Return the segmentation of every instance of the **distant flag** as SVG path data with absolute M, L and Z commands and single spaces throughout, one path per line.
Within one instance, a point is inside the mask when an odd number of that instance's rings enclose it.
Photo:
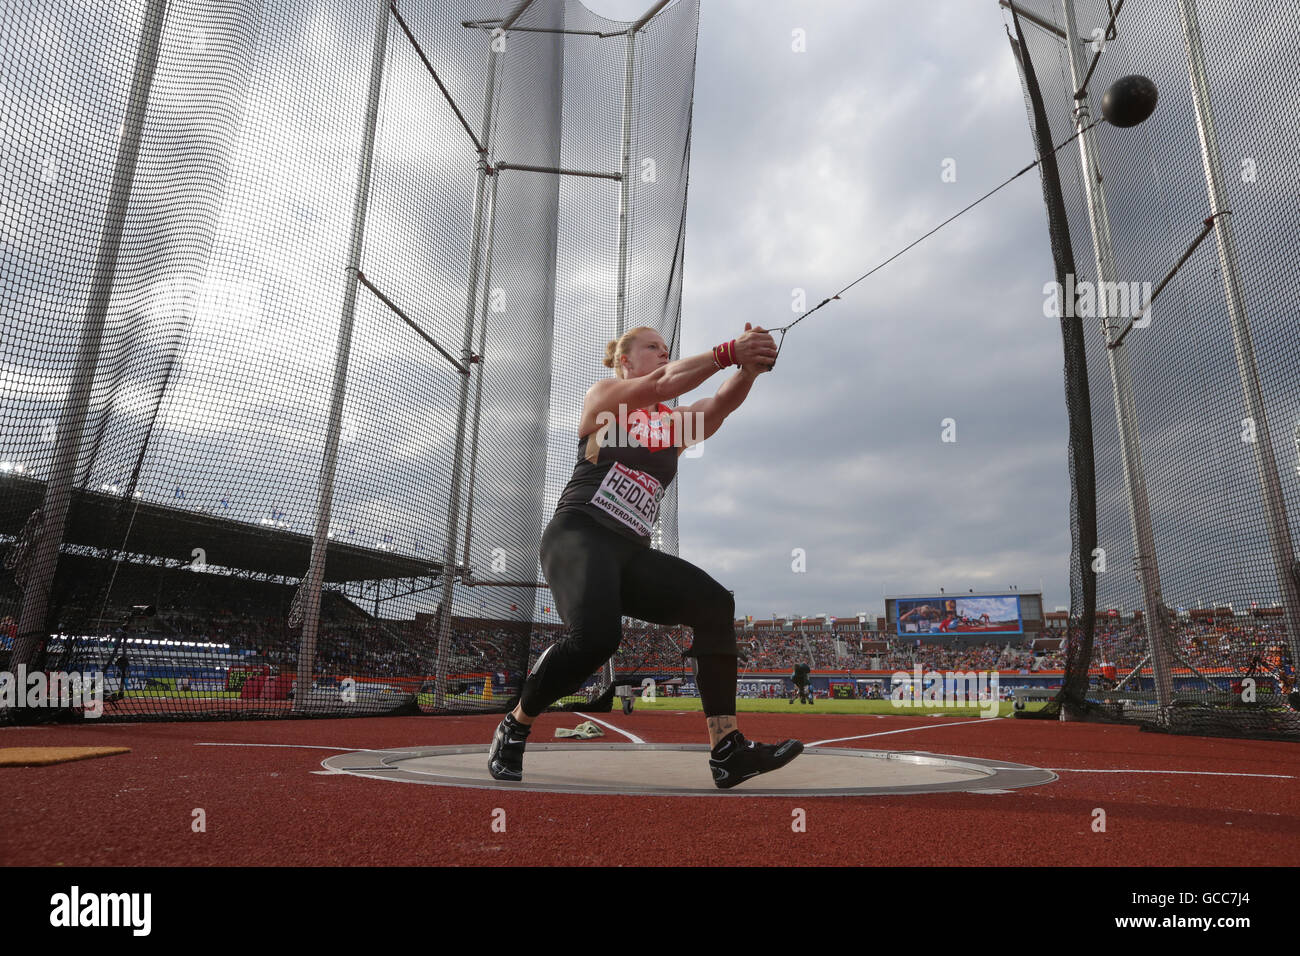
M 550 613 L 551 609 L 550 607 L 544 607 L 544 613 Z

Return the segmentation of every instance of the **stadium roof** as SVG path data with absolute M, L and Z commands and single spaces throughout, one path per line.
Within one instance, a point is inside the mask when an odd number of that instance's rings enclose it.
M 300 579 L 307 572 L 313 540 L 311 536 L 197 512 L 167 507 L 136 499 L 129 517 L 130 535 L 126 548 L 128 552 L 191 562 L 195 548 L 203 548 L 208 565 Z M 442 562 L 412 558 L 353 544 L 331 541 L 328 546 L 324 580 L 333 583 L 441 575 Z M 71 544 L 111 550 L 120 547 L 126 500 L 121 495 L 89 491 L 74 491 L 64 541 Z M 0 474 L 0 533 L 16 536 L 44 498 L 46 482 L 17 474 Z

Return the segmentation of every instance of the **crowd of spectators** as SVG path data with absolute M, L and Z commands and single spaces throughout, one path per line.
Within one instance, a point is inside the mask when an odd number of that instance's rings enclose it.
M 622 641 L 614 658 L 615 669 L 637 669 L 673 672 L 686 670 L 683 653 L 690 648 L 692 637 L 690 630 L 678 627 L 663 627 L 643 625 L 624 625 Z M 529 653 L 530 666 L 549 645 L 567 636 L 567 628 L 549 629 L 545 630 L 535 627 L 531 635 Z
M 1280 625 L 1225 623 L 1189 623 L 1178 621 L 1174 629 L 1175 654 L 1182 659 L 1173 663 L 1190 665 L 1204 671 L 1228 670 L 1242 674 L 1262 666 L 1286 670 L 1291 666 L 1284 629 Z M 1142 661 L 1149 649 L 1144 626 L 1124 626 L 1099 627 L 1094 636 L 1094 662 L 1116 666 L 1122 676 Z
M 59 596 L 60 626 L 66 634 L 109 633 L 122 622 L 126 606 L 152 600 L 160 606 L 156 616 L 132 621 L 132 635 L 230 647 L 222 655 L 244 657 L 286 672 L 296 668 L 301 631 L 288 625 L 287 617 L 295 588 L 288 584 L 169 570 L 158 584 L 158 570 L 124 563 L 114 581 L 113 595 L 123 598 L 105 607 L 102 594 L 107 582 L 97 564 L 76 567 L 70 592 Z M 1062 631 L 979 642 L 973 639 L 927 640 L 868 630 L 750 629 L 737 629 L 743 671 L 789 672 L 796 663 L 807 663 L 816 671 L 912 671 L 916 666 L 937 671 L 994 670 L 1027 673 L 1063 670 L 1066 658 Z M 437 656 L 437 628 L 410 620 L 379 620 L 336 591 L 324 591 L 316 647 L 316 670 L 321 673 L 352 673 L 379 676 L 418 676 L 430 674 Z M 1186 664 L 1207 671 L 1244 673 L 1253 668 L 1291 669 L 1283 626 L 1239 617 L 1222 621 L 1174 621 L 1175 666 Z M 452 668 L 466 672 L 505 674 L 513 682 L 525 665 L 518 646 L 523 634 L 529 633 L 528 664 L 568 631 L 563 625 L 456 618 L 450 627 Z M 614 662 L 616 668 L 684 672 L 690 668 L 682 655 L 692 642 L 691 629 L 629 622 Z M 1142 623 L 1117 624 L 1101 618 L 1094 634 L 1093 667 L 1110 666 L 1122 675 L 1138 665 L 1149 651 Z
M 928 642 L 867 631 L 840 633 L 781 630 L 742 631 L 740 638 L 741 648 L 749 657 L 748 667 L 766 670 L 790 669 L 796 661 L 808 662 L 815 670 L 892 671 L 911 670 L 918 665 L 927 670 L 1058 669 L 1064 664 L 1060 653 L 1034 652 L 1031 638 L 1018 638 L 1013 642 Z
M 128 638 L 176 642 L 168 645 L 122 645 L 133 661 L 145 666 L 154 658 L 194 665 L 266 664 L 282 673 L 296 671 L 302 630 L 288 625 L 288 615 L 296 588 L 272 582 L 171 571 L 165 591 L 155 586 L 145 588 L 140 567 L 127 564 L 112 593 L 125 596 L 132 605 L 157 600 L 157 614 L 130 618 Z M 386 621 L 373 617 L 337 591 L 323 590 L 314 662 L 315 674 L 390 677 L 421 677 L 433 673 L 438 635 L 429 626 L 418 627 L 415 621 Z M 501 673 L 517 672 L 520 664 L 511 650 L 518 645 L 509 628 L 497 622 L 485 625 L 456 618 L 451 629 L 452 670 Z M 61 600 L 59 628 L 66 635 L 118 635 L 130 606 L 101 600 L 105 581 L 85 573 Z
M 915 666 L 938 671 L 996 670 L 1029 673 L 1064 670 L 1066 662 L 1065 642 L 1054 635 L 1029 635 L 1001 641 L 929 641 L 864 631 L 836 635 L 826 632 L 756 630 L 739 632 L 740 647 L 749 657 L 749 668 L 784 671 L 798 661 L 809 662 L 815 670 L 911 671 Z M 1254 623 L 1195 623 L 1176 621 L 1174 628 L 1176 666 L 1188 664 L 1201 670 L 1243 673 L 1262 666 L 1289 671 L 1290 663 L 1284 630 L 1278 625 Z M 1145 629 L 1139 624 L 1100 626 L 1094 633 L 1092 666 L 1110 665 L 1125 673 L 1138 665 L 1149 651 Z
M 1065 669 L 1065 648 L 1035 649 L 1033 640 L 946 643 L 865 633 L 856 639 L 788 631 L 741 631 L 737 634 L 744 671 L 786 672 L 802 661 L 819 671 L 911 671 L 918 665 L 924 670 L 950 671 L 1055 672 Z M 335 593 L 325 592 L 316 649 L 316 671 L 323 673 L 354 673 L 378 676 L 414 676 L 430 673 L 436 654 L 436 633 L 418 630 L 414 622 L 378 622 Z M 206 616 L 189 609 L 183 612 L 164 612 L 135 626 L 133 634 L 231 646 L 231 653 L 251 652 L 250 658 L 283 671 L 296 668 L 301 631 L 289 628 L 283 616 L 250 610 L 222 610 Z M 1253 665 L 1290 666 L 1283 637 L 1270 627 L 1198 625 L 1178 628 L 1175 637 L 1181 661 L 1204 670 L 1246 672 Z M 514 672 L 520 669 L 517 648 L 520 627 L 487 623 L 470 624 L 457 619 L 451 629 L 453 668 L 467 671 Z M 690 670 L 683 655 L 692 641 L 690 629 L 628 625 L 614 660 L 615 668 L 674 672 Z M 1147 654 L 1146 636 L 1141 627 L 1123 626 L 1097 630 L 1094 639 L 1093 666 L 1111 665 L 1122 674 L 1136 666 Z M 550 644 L 567 636 L 567 629 L 533 626 L 530 637 L 529 664 Z
M 1030 638 L 1014 643 L 965 643 L 959 646 L 937 642 L 917 644 L 915 639 L 892 638 L 874 632 L 852 632 L 848 635 L 787 630 L 741 630 L 736 633 L 744 671 L 791 671 L 796 663 L 809 663 L 815 671 L 857 671 L 910 670 L 919 663 L 924 669 L 961 670 L 980 669 L 1059 670 L 1065 661 L 1061 652 L 1034 652 Z M 622 642 L 614 659 L 615 667 L 672 671 L 684 669 L 682 653 L 691 645 L 690 629 L 639 625 L 624 625 Z M 531 635 L 529 659 L 534 662 L 546 647 L 568 635 L 565 627 L 543 630 L 535 628 Z
M 791 631 L 743 631 L 738 634 L 738 642 L 742 652 L 748 656 L 747 668 L 762 670 L 789 670 L 798 662 L 807 662 L 815 666 L 824 666 L 816 661 L 809 661 L 810 656 L 808 647 L 800 633 Z

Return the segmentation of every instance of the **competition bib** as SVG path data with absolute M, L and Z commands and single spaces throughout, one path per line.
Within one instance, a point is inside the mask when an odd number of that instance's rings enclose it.
M 649 536 L 657 515 L 664 491 L 659 481 L 650 475 L 615 462 L 590 502 L 641 536 Z

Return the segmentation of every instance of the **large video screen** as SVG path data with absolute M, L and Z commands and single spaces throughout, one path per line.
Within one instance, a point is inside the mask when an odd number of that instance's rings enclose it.
M 970 596 L 897 599 L 898 616 L 897 633 L 902 636 L 957 634 L 982 634 L 995 635 L 1024 633 L 1019 596 Z

